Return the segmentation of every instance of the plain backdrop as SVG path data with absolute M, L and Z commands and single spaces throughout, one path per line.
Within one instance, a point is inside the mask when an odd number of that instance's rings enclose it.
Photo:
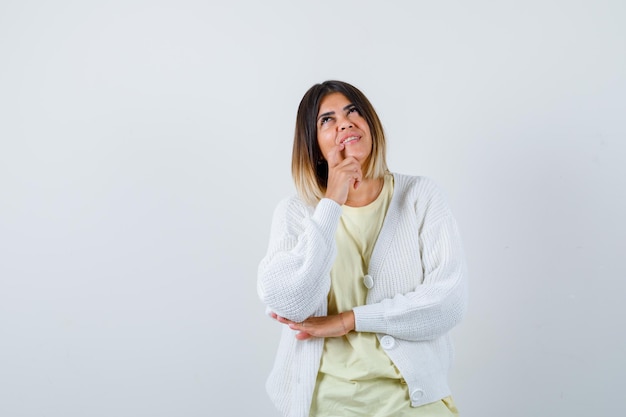
M 256 268 L 265 251 L 273 209 L 280 199 L 294 192 L 290 174 L 291 145 L 297 105 L 309 86 L 327 79 L 346 80 L 361 89 L 375 105 L 387 132 L 390 169 L 400 173 L 431 176 L 445 191 L 462 232 L 470 273 L 470 307 L 465 321 L 452 332 L 458 355 L 449 379 L 462 417 L 503 416 L 517 417 L 619 415 L 626 365 L 624 248 L 626 199 L 626 5 L 624 1 L 237 1 L 143 0 L 85 1 L 1 0 L 0 5 L 0 417 L 115 417 L 278 416 L 263 390 L 278 341 L 279 325 L 267 318 L 256 293 Z

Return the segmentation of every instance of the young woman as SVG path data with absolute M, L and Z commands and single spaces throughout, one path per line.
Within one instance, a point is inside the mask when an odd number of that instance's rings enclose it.
M 284 326 L 274 366 L 267 383 L 267 390 L 276 407 L 287 417 L 359 417 L 458 416 L 447 381 L 447 375 L 454 354 L 448 332 L 464 317 L 467 301 L 466 267 L 457 225 L 437 185 L 426 177 L 409 176 L 389 172 L 386 163 L 384 134 L 381 122 L 369 101 L 356 87 L 339 80 L 314 85 L 306 92 L 298 108 L 292 158 L 292 173 L 298 194 L 280 202 L 274 213 L 267 254 L 260 263 L 258 273 L 258 292 L 270 315 Z

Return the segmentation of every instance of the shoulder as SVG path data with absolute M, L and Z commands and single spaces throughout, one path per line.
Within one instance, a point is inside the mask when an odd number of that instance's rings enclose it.
M 282 198 L 278 203 L 274 211 L 274 218 L 282 218 L 286 220 L 292 220 L 299 219 L 310 216 L 312 213 L 314 208 L 308 205 L 296 194 Z
M 444 217 L 450 214 L 446 196 L 443 190 L 440 186 L 433 178 L 426 176 L 415 176 L 396 173 L 392 173 L 394 178 L 394 193 L 398 193 L 398 197 L 415 210 L 418 216 L 434 220 Z
M 402 174 L 393 172 L 392 174 L 394 179 L 394 187 L 398 192 L 412 195 L 416 197 L 425 198 L 442 196 L 443 193 L 441 188 L 435 180 L 427 176 L 418 176 Z

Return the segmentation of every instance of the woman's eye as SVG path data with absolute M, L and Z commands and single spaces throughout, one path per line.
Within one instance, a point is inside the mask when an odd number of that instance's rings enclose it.
M 360 114 L 360 113 L 356 107 L 352 107 L 348 110 L 348 114 L 355 112 L 359 114 Z
M 320 119 L 320 124 L 323 125 L 329 121 L 330 121 L 331 118 L 329 117 L 324 117 Z

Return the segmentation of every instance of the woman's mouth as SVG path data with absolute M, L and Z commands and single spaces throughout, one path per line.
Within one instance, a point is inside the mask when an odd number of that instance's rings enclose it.
M 356 136 L 351 136 L 346 138 L 340 143 L 347 145 L 348 143 L 356 141 L 360 139 L 360 137 Z

